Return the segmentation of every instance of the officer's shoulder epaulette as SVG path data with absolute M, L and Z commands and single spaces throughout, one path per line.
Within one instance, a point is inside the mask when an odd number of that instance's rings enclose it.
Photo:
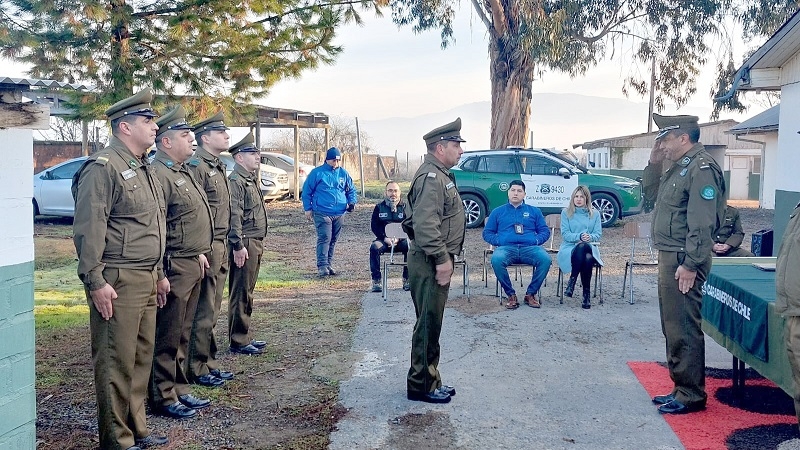
M 106 152 L 98 154 L 91 159 L 94 163 L 105 166 L 108 163 L 110 154 Z
M 434 178 L 438 175 L 434 172 L 428 172 L 426 176 L 430 178 Z
M 700 155 L 697 159 L 697 164 L 700 169 L 707 169 L 711 167 L 711 166 L 710 162 Z

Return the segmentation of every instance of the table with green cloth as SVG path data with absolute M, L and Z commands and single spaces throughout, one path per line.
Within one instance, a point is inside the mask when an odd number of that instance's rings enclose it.
M 792 391 L 792 375 L 783 339 L 785 319 L 775 312 L 775 272 L 760 270 L 747 261 L 752 258 L 742 259 L 732 262 L 719 261 L 715 258 L 710 274 L 703 289 L 704 294 L 702 309 L 703 322 L 702 327 L 704 332 L 732 354 L 734 358 L 734 387 L 744 384 L 743 363 L 748 365 L 791 395 Z

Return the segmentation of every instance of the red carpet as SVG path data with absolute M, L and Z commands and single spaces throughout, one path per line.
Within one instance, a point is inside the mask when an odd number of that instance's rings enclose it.
M 731 391 L 732 381 L 727 370 L 728 378 L 716 378 L 706 375 L 706 390 L 708 394 L 707 410 L 684 415 L 667 415 L 663 416 L 687 450 L 716 449 L 775 448 L 780 442 L 798 437 L 797 421 L 793 413 L 793 404 L 790 397 L 768 380 L 758 377 L 746 380 L 745 393 L 738 403 L 747 409 L 733 405 Z M 628 362 L 629 366 L 650 397 L 671 392 L 673 385 L 666 367 L 656 362 Z

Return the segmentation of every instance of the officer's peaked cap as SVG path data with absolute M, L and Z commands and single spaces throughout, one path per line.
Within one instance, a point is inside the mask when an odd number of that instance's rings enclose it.
M 151 103 L 153 99 L 152 89 L 146 88 L 131 96 L 114 104 L 105 111 L 108 120 L 114 120 L 129 115 L 137 115 L 147 117 L 158 117 L 152 108 Z
M 155 121 L 159 128 L 156 135 L 159 136 L 164 133 L 171 130 L 190 130 L 191 128 L 187 123 L 185 117 L 185 111 L 182 105 L 179 104 L 166 114 L 160 117 Z
M 457 118 L 455 121 L 439 127 L 429 132 L 423 136 L 423 139 L 427 145 L 440 141 L 444 141 L 467 142 L 460 136 L 461 124 L 461 119 Z
M 673 130 L 682 130 L 688 133 L 690 131 L 698 128 L 698 116 L 685 115 L 665 116 L 655 113 L 653 115 L 653 119 L 655 123 L 659 128 L 659 132 L 655 139 L 657 140 L 663 137 Z

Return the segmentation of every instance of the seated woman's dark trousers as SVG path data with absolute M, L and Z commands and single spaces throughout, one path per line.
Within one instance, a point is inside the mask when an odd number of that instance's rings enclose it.
M 592 249 L 590 244 L 583 242 L 581 242 L 576 245 L 571 254 L 571 261 L 572 269 L 571 278 L 576 278 L 580 273 L 582 286 L 584 291 L 588 291 L 590 287 L 592 272 L 595 262 L 595 260 L 592 254 Z

